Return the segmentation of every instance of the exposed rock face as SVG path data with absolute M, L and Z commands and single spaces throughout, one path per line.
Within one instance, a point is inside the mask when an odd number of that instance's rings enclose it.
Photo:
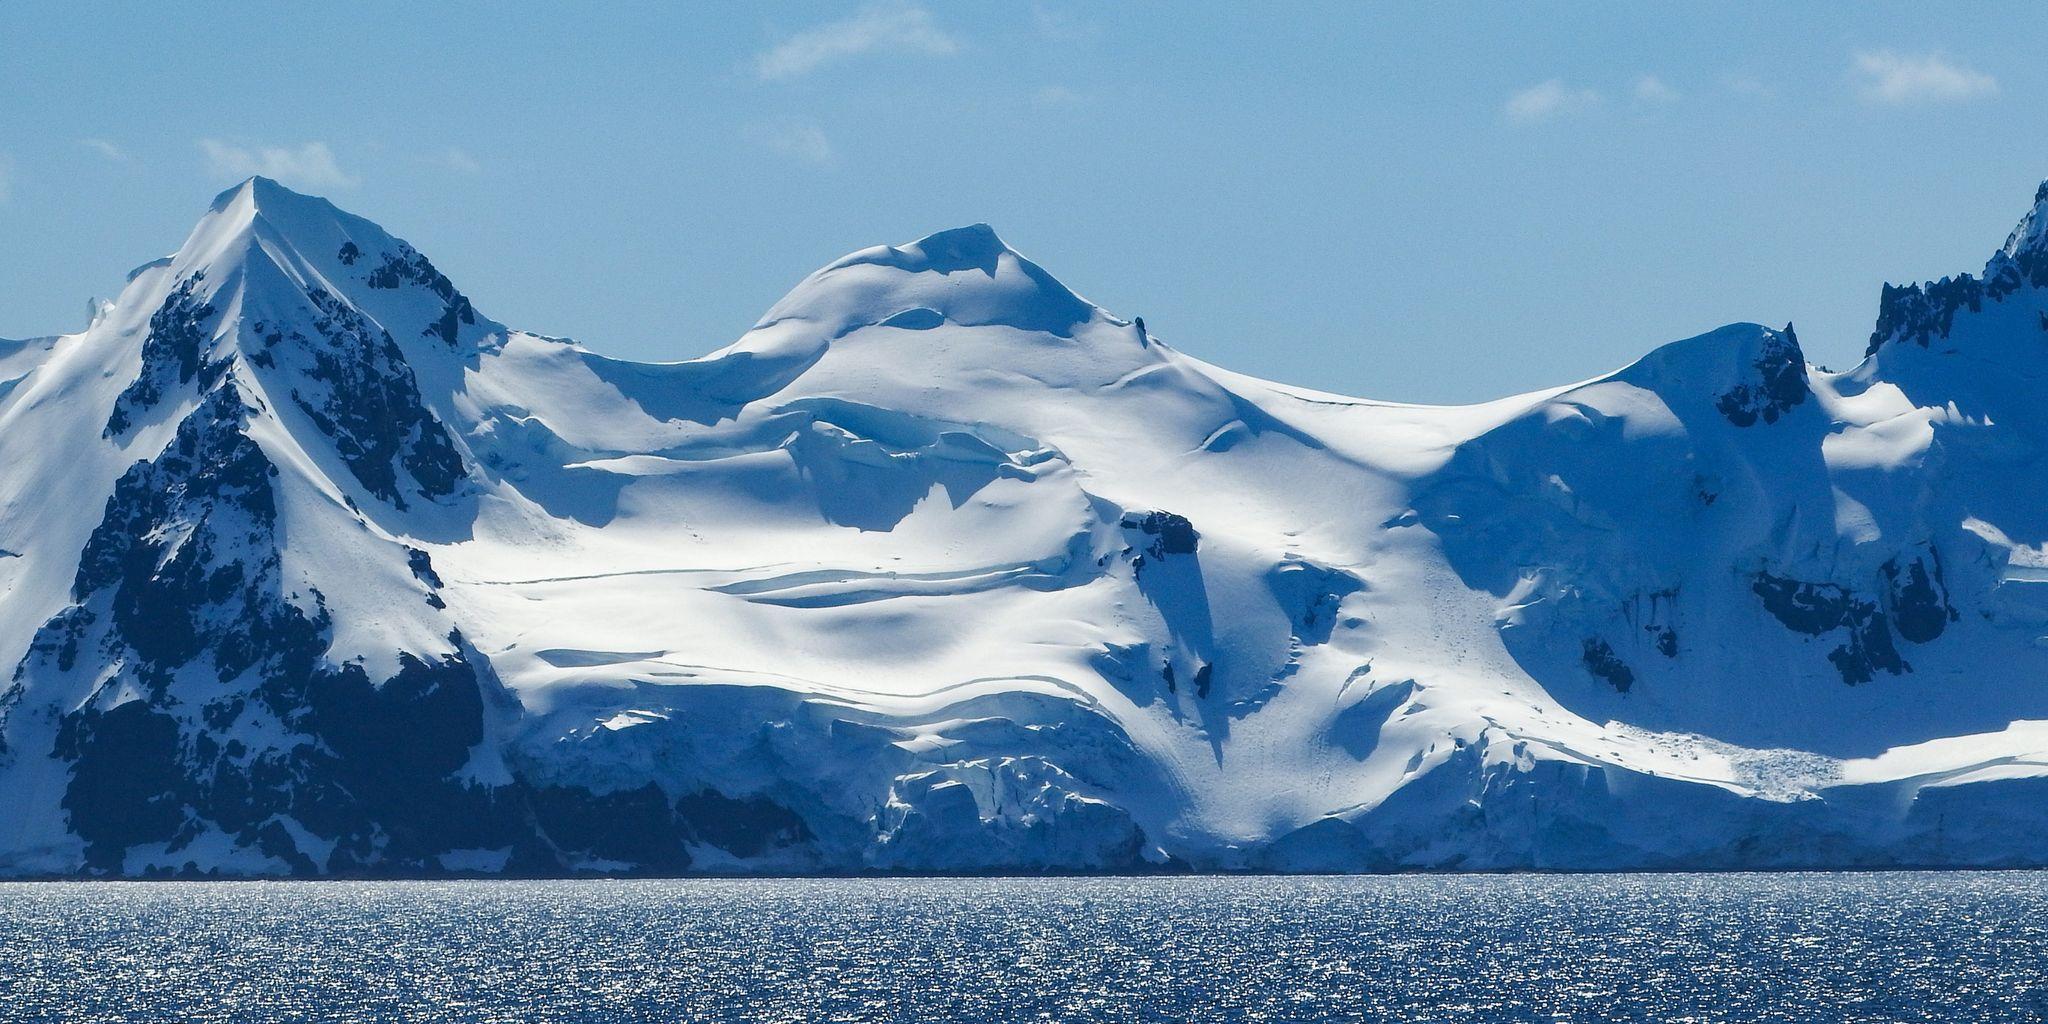
M 432 500 L 453 494 L 464 473 L 463 461 L 438 418 L 423 404 L 414 375 L 391 336 L 367 322 L 362 315 L 330 294 L 317 291 L 308 296 L 320 313 L 312 322 L 312 339 L 294 329 L 287 335 L 275 329 L 263 338 L 268 348 L 286 345 L 310 362 L 302 376 L 306 386 L 293 386 L 290 396 L 324 436 L 332 440 L 340 457 L 367 491 L 403 510 L 406 505 L 399 474 L 411 476 L 413 493 Z
M 82 554 L 69 607 L 44 625 L 15 673 L 17 684 L 62 685 L 84 698 L 59 715 L 53 756 L 74 766 L 62 803 L 90 868 L 122 872 L 132 848 L 150 847 L 156 864 L 203 863 L 216 836 L 280 861 L 295 873 L 433 869 L 436 855 L 453 848 L 503 846 L 518 826 L 485 788 L 455 778 L 483 737 L 484 699 L 458 630 L 450 628 L 448 653 L 429 659 L 402 651 L 394 676 L 372 680 L 360 663 L 327 663 L 332 623 L 319 588 L 288 578 L 279 526 L 278 469 L 248 433 L 251 413 L 235 377 L 224 378 L 181 423 L 165 451 L 123 474 Z M 23 685 L 9 711 L 26 702 Z
M 2011 301 L 2039 304 L 2039 290 L 2048 289 L 2048 182 L 2036 194 L 2034 207 L 2020 222 L 2001 249 L 1990 259 L 1981 275 L 1963 274 L 1933 282 L 1895 286 L 1886 282 L 1882 289 L 1877 321 L 1865 354 L 1874 355 L 1888 343 L 1909 344 L 1924 348 L 1949 339 L 1959 314 L 1982 314 L 1988 305 L 2001 305 Z M 2040 320 L 2043 330 L 2048 332 L 2048 317 Z
M 1897 675 L 1910 671 L 1911 667 L 1901 658 L 1892 640 L 1891 621 L 1875 601 L 1863 599 L 1838 584 L 1804 582 L 1760 572 L 1752 587 L 1768 611 L 1788 629 L 1815 636 L 1841 633 L 1844 641 L 1826 655 L 1847 684 L 1869 683 L 1877 670 Z
M 197 377 L 200 388 L 210 388 L 225 368 L 225 362 L 207 363 L 209 326 L 217 313 L 213 306 L 194 299 L 193 290 L 204 281 L 204 272 L 197 272 L 178 285 L 150 318 L 148 332 L 141 347 L 142 367 L 135 379 L 119 396 L 102 435 L 111 438 L 126 435 L 139 415 L 157 404 L 172 387 L 193 384 Z
M 476 324 L 475 312 L 468 299 L 455 289 L 451 281 L 437 270 L 427 258 L 401 242 L 395 252 L 385 253 L 383 262 L 366 280 L 370 288 L 396 289 L 410 282 L 431 292 L 443 302 L 442 313 L 422 332 L 437 337 L 451 348 L 458 344 L 460 325 Z M 344 264 L 353 265 L 360 254 L 350 241 L 337 254 Z
M 1956 316 L 1959 311 L 1981 312 L 1986 293 L 1985 284 L 1972 275 L 1966 274 L 1934 282 L 1901 286 L 1885 284 L 1881 293 L 1878 318 L 1865 354 L 1874 354 L 1887 343 L 1898 342 L 1926 348 L 1935 342 L 1948 338 Z
M 1718 397 L 1716 407 L 1737 427 L 1748 427 L 1757 423 L 1774 424 L 1783 415 L 1806 401 L 1810 394 L 1806 379 L 1806 364 L 1791 326 L 1787 325 L 1784 332 L 1766 334 L 1749 366 L 1756 374 L 1755 379 L 1736 383 Z

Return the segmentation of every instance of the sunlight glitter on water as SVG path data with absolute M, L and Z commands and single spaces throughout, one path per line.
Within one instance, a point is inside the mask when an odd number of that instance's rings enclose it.
M 304 1019 L 468 1021 L 1663 1021 L 2048 1020 L 2048 873 L 1173 878 L 141 883 L 0 884 L 0 1017 L 78 1021 Z

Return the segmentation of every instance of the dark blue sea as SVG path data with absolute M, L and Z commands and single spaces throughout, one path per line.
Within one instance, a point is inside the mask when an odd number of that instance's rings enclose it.
M 822 880 L 32 883 L 0 885 L 0 1019 L 11 1021 L 1321 1021 L 2031 1021 L 2048 1019 L 2048 873 L 1887 873 L 1874 874 Z

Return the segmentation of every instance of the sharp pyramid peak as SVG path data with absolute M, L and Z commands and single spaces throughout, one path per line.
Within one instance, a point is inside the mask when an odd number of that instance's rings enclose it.
M 344 211 L 325 198 L 299 193 L 267 177 L 254 176 L 218 194 L 186 245 L 206 240 L 218 241 L 263 230 L 274 237 L 291 243 L 324 246 L 328 241 L 362 238 L 383 243 L 391 237 L 373 222 Z
M 256 297 L 291 307 L 308 301 L 323 309 L 334 300 L 370 317 L 401 338 L 427 333 L 453 348 L 464 336 L 470 341 L 499 328 L 480 319 L 468 300 L 425 256 L 369 219 L 344 211 L 326 198 L 300 193 L 270 178 L 255 175 L 220 193 L 169 263 L 172 279 L 203 279 L 199 292 L 208 301 L 254 284 Z
M 217 194 L 212 205 L 213 211 L 221 211 L 243 199 L 261 207 L 287 207 L 295 205 L 314 204 L 335 210 L 330 200 L 298 192 L 271 178 L 256 174 Z

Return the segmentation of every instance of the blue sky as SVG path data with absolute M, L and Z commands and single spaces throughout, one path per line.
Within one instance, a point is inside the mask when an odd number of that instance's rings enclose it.
M 1469 401 L 1595 375 L 1668 341 L 1733 321 L 1796 322 L 1812 359 L 1853 364 L 1869 331 L 1880 284 L 1979 269 L 2048 175 L 2048 80 L 2038 7 L 1866 5 L 1102 5 L 1046 0 L 1037 4 L 595 5 L 0 5 L 0 337 L 80 329 L 88 296 L 112 294 L 128 267 L 173 248 L 218 189 L 254 171 L 332 198 L 421 246 L 492 317 L 628 358 L 687 359 L 729 342 L 807 272 L 849 250 L 982 220 L 1079 292 L 1191 353 L 1245 372 L 1348 393 L 1415 401 Z

